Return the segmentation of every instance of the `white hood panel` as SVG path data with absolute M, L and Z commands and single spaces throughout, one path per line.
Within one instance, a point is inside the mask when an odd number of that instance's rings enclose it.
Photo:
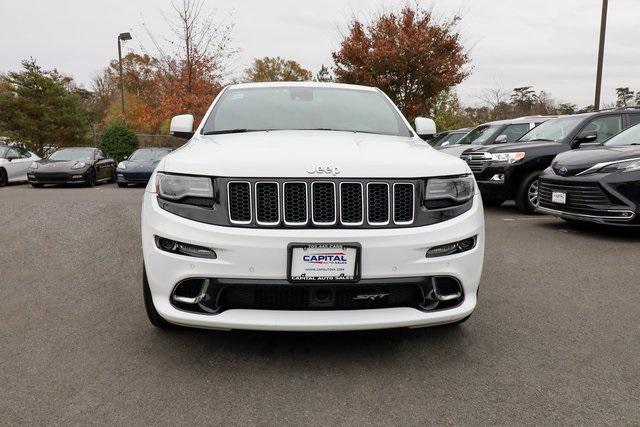
M 318 131 L 271 131 L 205 136 L 197 135 L 183 147 L 166 156 L 158 169 L 167 172 L 228 177 L 315 177 L 324 178 L 332 176 L 346 178 L 409 178 L 452 175 L 470 173 L 467 165 L 462 160 L 435 150 L 418 138 L 411 138 L 348 132 Z M 317 167 L 330 170 L 338 173 L 307 173 Z

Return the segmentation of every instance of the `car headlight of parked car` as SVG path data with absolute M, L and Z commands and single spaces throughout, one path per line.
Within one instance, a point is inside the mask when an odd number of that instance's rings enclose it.
M 473 197 L 475 185 L 472 175 L 465 175 L 463 176 L 444 178 L 432 178 L 427 181 L 424 200 L 427 208 L 435 209 L 455 206 L 460 205 L 468 201 Z
M 124 162 L 120 162 L 119 164 L 118 162 L 117 168 L 120 169 L 124 169 L 122 170 L 126 169 L 126 163 Z
M 627 172 L 636 171 L 640 170 L 640 159 L 631 159 L 610 164 L 599 169 L 598 172 L 608 173 L 615 172 Z
M 86 165 L 86 163 L 81 161 L 77 162 L 70 168 L 74 170 L 75 170 L 84 168 Z
M 194 197 L 200 199 L 213 199 L 214 195 L 213 190 L 213 186 L 211 178 L 185 175 L 178 175 L 158 173 L 156 179 L 156 189 L 159 196 L 167 200 L 178 201 L 187 197 Z
M 509 152 L 505 153 L 491 153 L 491 160 L 495 162 L 504 162 L 510 164 L 517 162 L 521 160 L 525 157 L 525 152 Z
M 38 169 L 38 164 L 37 162 L 33 162 L 30 166 L 30 170 L 31 169 L 33 170 Z

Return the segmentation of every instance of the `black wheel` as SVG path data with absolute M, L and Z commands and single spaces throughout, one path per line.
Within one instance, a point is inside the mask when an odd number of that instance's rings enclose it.
M 88 174 L 87 181 L 87 186 L 92 187 L 94 187 L 96 184 L 96 173 L 95 169 L 91 168 Z
M 515 200 L 517 208 L 521 211 L 527 213 L 534 213 L 538 205 L 538 191 L 540 171 L 534 171 L 524 179 L 519 189 Z
M 484 197 L 482 198 L 484 206 L 493 207 L 498 207 L 504 203 L 506 199 L 501 199 L 488 197 Z
M 117 183 L 118 187 L 123 188 L 124 188 L 128 186 L 127 183 L 123 183 L 119 182 Z
M 6 169 L 0 169 L 0 187 L 4 187 L 7 184 L 8 180 L 7 174 L 5 170 Z
M 44 185 L 39 183 L 33 183 L 31 184 L 33 188 L 43 188 Z
M 179 327 L 168 322 L 163 318 L 159 314 L 156 310 L 153 302 L 144 266 L 143 267 L 143 290 L 144 302 L 147 315 L 150 322 L 154 326 L 161 329 L 175 329 Z

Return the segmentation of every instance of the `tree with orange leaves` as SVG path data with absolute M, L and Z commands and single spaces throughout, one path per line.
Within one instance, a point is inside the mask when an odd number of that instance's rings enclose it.
M 331 54 L 335 64 L 334 73 L 338 82 L 361 84 L 379 87 L 395 102 L 406 116 L 411 119 L 431 112 L 437 95 L 463 81 L 470 73 L 464 67 L 470 62 L 469 57 L 461 42 L 457 27 L 461 18 L 457 16 L 442 20 L 435 19 L 432 11 L 405 6 L 398 12 L 380 13 L 370 24 L 365 24 L 356 19 L 351 22 L 347 36 L 342 40 L 339 50 Z

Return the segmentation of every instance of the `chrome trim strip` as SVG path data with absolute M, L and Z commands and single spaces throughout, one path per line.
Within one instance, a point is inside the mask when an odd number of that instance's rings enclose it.
M 409 183 L 403 182 L 393 182 L 393 199 L 391 200 L 393 221 L 395 225 L 408 225 L 413 223 L 415 219 L 415 201 L 416 197 L 415 190 L 415 185 L 409 181 Z M 411 205 L 412 211 L 412 216 L 410 221 L 395 221 L 395 206 L 396 190 L 395 192 L 396 185 L 410 185 L 412 190 L 412 207 Z
M 640 158 L 631 158 L 627 159 L 614 161 L 598 163 L 584 171 L 577 174 L 574 176 L 580 176 L 588 174 L 598 170 L 602 168 L 613 164 L 620 163 L 635 161 L 640 161 Z
M 349 226 L 359 226 L 364 224 L 365 214 L 365 202 L 364 187 L 361 182 L 354 182 L 347 181 L 343 182 L 340 182 L 339 188 L 340 196 L 339 200 L 340 202 L 340 220 L 341 224 Z M 347 222 L 343 221 L 342 216 L 343 209 L 342 206 L 342 184 L 357 184 L 360 186 L 361 192 L 362 219 L 360 222 Z
M 253 209 L 252 210 L 253 205 L 252 198 L 252 187 L 250 181 L 243 181 L 240 180 L 236 181 L 231 181 L 227 182 L 227 197 L 228 213 L 229 219 L 232 224 L 244 225 L 251 224 L 253 217 L 252 213 Z M 249 188 L 249 201 L 250 219 L 247 221 L 236 221 L 231 218 L 230 193 L 229 188 L 231 183 L 237 183 L 246 184 Z
M 634 212 L 630 210 L 604 210 L 607 212 L 628 212 L 632 214 L 630 217 L 626 217 L 599 215 L 593 215 L 567 212 L 544 207 L 538 206 L 536 210 L 543 213 L 549 214 L 549 215 L 569 217 L 584 218 L 600 219 L 622 221 L 628 221 L 632 220 L 635 216 Z
M 282 200 L 282 204 L 283 220 L 285 225 L 296 226 L 306 225 L 309 221 L 309 194 L 307 182 L 301 181 L 288 181 L 283 183 Z M 286 186 L 289 184 L 303 184 L 305 189 L 305 214 L 306 214 L 304 222 L 290 222 L 286 220 Z
M 281 213 L 280 208 L 280 187 L 277 181 L 256 181 L 254 186 L 255 190 L 255 195 L 254 199 L 256 216 L 256 222 L 258 225 L 269 226 L 278 225 L 280 222 Z M 277 191 L 277 199 L 276 206 L 278 210 L 278 217 L 277 221 L 273 222 L 264 222 L 258 220 L 258 184 L 275 184 Z
M 390 205 L 392 198 L 390 194 L 390 185 L 386 182 L 378 182 L 375 181 L 367 183 L 367 195 L 366 199 L 367 203 L 367 224 L 375 226 L 381 226 L 388 225 L 391 220 L 391 207 Z M 387 189 L 388 203 L 387 201 L 388 207 L 387 214 L 389 219 L 385 222 L 371 222 L 369 218 L 369 185 L 376 185 L 381 184 L 386 185 Z
M 331 181 L 315 181 L 311 183 L 311 190 L 310 194 L 311 198 L 311 215 L 312 223 L 315 225 L 328 226 L 337 224 L 337 195 L 335 182 Z M 316 222 L 314 218 L 314 194 L 313 190 L 315 185 L 321 183 L 328 183 L 333 186 L 334 200 L 334 222 Z

